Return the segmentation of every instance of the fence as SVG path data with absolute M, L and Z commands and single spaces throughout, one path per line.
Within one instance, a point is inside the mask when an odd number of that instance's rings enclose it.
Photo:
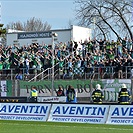
M 65 67 L 61 68 L 60 69 L 59 64 L 58 64 L 54 66 L 54 79 L 114 79 L 118 78 L 118 79 L 122 78 L 127 79 L 131 78 L 131 71 L 132 67 L 131 66 L 125 67 L 121 75 L 120 74 L 119 71 L 117 71 L 115 66 L 105 67 L 90 67 L 86 68 L 82 67 L 78 68 L 76 67 L 72 68 L 68 68 L 66 64 Z M 22 73 L 21 72 L 22 80 L 30 81 L 36 81 L 45 80 L 43 79 L 51 80 L 52 78 L 52 68 L 49 68 L 45 70 L 41 69 L 40 71 L 35 70 L 37 69 L 30 68 L 29 70 L 29 74 L 25 74 L 25 68 L 21 69 Z M 15 80 L 17 75 L 19 74 L 17 69 L 4 69 L 0 70 L 0 80 L 5 80 L 7 79 L 11 80 Z M 119 77 L 119 75 L 121 76 L 122 77 Z

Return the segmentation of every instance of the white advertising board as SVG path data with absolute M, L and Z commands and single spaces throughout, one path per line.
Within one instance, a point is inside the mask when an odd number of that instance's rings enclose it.
M 19 103 L 0 103 L 0 119 L 3 120 L 14 120 L 29 121 L 46 121 L 50 110 L 51 104 L 33 104 L 27 103 L 29 104 Z
M 48 120 L 48 121 L 55 122 L 67 122 L 88 123 L 95 123 L 95 124 L 97 123 L 102 124 L 106 122 L 108 112 L 109 108 L 109 106 L 107 105 L 91 105 L 75 104 L 53 104 Z
M 110 107 L 109 116 L 108 114 L 107 124 L 114 124 L 129 125 L 133 125 L 133 106 L 131 105 L 118 105 L 120 106 L 116 105 L 111 105 Z
M 62 96 L 60 97 L 38 97 L 38 102 L 66 102 L 66 96 Z

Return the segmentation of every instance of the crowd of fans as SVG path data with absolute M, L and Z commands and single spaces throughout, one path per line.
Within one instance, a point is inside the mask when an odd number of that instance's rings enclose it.
M 98 40 L 96 39 L 82 42 L 75 42 L 71 41 L 66 43 L 60 42 L 59 43 L 55 45 L 54 55 L 53 57 L 53 52 L 51 46 L 52 45 L 33 43 L 32 44 L 27 46 L 23 45 L 24 46 L 18 46 L 17 44 L 13 44 L 13 46 L 6 46 L 0 45 L 0 74 L 7 74 L 10 69 L 14 69 L 14 74 L 19 74 L 17 75 L 26 74 L 24 75 L 34 74 L 35 72 L 39 73 L 47 69 L 52 67 L 52 58 L 54 58 L 54 65 L 57 65 L 56 69 L 58 69 L 61 76 L 61 78 L 65 78 L 73 76 L 74 74 L 78 74 L 76 76 L 82 76 L 80 72 L 78 73 L 74 70 L 80 71 L 82 67 L 82 74 L 89 73 L 96 73 L 94 72 L 100 73 L 101 77 L 105 72 L 108 73 L 117 73 L 116 78 L 123 78 L 123 72 L 128 72 L 132 69 L 133 63 L 133 42 L 130 38 L 128 40 L 126 36 L 123 40 L 115 42 L 114 40 L 108 41 L 110 40 L 101 40 L 103 39 Z M 23 79 L 22 77 L 19 79 Z

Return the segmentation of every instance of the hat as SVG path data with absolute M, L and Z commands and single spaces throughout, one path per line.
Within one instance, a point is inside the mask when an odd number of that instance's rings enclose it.
M 122 87 L 123 88 L 127 88 L 126 85 L 127 84 L 122 84 L 121 88 Z
M 101 90 L 101 85 L 99 84 L 97 84 L 96 87 L 97 90 Z

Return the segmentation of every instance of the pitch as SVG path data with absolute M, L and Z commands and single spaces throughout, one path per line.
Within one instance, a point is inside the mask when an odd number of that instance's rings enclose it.
M 118 125 L 114 125 L 98 124 L 79 123 L 68 123 L 50 122 L 38 122 L 20 121 L 16 121 L 0 120 L 0 133 L 133 133 L 133 126 Z

